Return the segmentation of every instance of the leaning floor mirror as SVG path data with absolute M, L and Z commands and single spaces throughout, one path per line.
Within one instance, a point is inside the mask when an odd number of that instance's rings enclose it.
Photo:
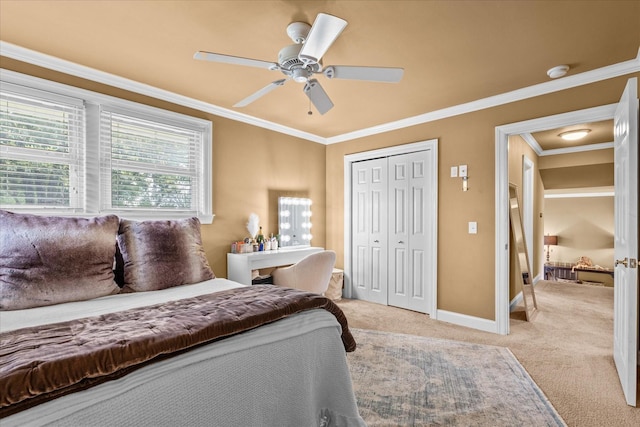
M 517 185 L 510 184 L 509 189 L 509 197 L 510 221 L 514 244 L 511 250 L 513 251 L 517 266 L 519 266 L 521 274 L 516 276 L 521 288 L 524 306 L 525 310 L 526 320 L 531 321 L 538 309 L 534 289 L 529 259 L 523 226 L 521 211 L 519 206 Z

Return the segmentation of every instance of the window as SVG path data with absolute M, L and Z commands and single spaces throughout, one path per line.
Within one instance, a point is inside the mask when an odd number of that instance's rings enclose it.
M 65 215 L 90 215 L 114 213 L 124 217 L 144 219 L 198 216 L 203 223 L 210 223 L 213 217 L 211 207 L 211 122 L 7 71 L 2 69 L 0 94 L 0 208 L 16 211 Z
M 28 90 L 22 90 L 16 86 L 3 84 L 0 99 L 0 166 L 2 171 L 0 175 L 0 205 L 5 206 L 16 206 L 36 209 L 59 208 L 74 212 L 82 208 L 78 195 L 82 193 L 82 175 L 84 170 L 82 137 L 84 133 L 84 106 L 81 100 L 50 95 Z

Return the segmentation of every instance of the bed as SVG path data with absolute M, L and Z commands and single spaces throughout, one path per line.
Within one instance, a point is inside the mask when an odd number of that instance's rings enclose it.
M 24 425 L 249 426 L 364 426 L 357 409 L 345 353 L 356 348 L 343 315 L 332 301 L 319 295 L 266 285 L 248 286 L 214 276 L 203 257 L 197 220 L 135 222 L 112 218 L 73 219 L 32 216 L 0 211 L 0 288 L 0 379 L 2 427 Z M 112 279 L 121 274 L 125 285 L 114 290 L 108 280 L 90 290 L 79 282 L 95 284 L 104 275 Z M 109 257 L 118 258 L 117 249 L 100 251 L 113 243 L 110 239 L 114 229 L 124 268 L 120 274 Z M 102 264 L 99 276 L 91 273 L 100 257 L 112 263 L 108 273 Z M 51 251 L 64 254 L 64 265 L 52 266 Z M 170 266 L 160 265 L 164 255 L 170 259 Z M 21 279 L 34 286 L 18 286 Z M 155 283 L 154 289 L 146 289 L 144 284 Z M 110 231 L 103 237 L 105 223 Z M 159 241 L 170 249 L 157 247 Z M 89 239 L 90 245 L 77 244 Z

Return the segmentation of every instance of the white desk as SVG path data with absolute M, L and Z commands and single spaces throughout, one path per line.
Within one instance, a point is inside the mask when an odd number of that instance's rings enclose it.
M 294 264 L 310 254 L 323 251 L 325 248 L 317 247 L 304 247 L 291 249 L 283 248 L 273 251 L 267 251 L 237 254 L 231 253 L 227 253 L 227 275 L 229 280 L 235 281 L 247 285 L 251 285 L 252 276 L 251 274 L 252 270 L 289 265 Z

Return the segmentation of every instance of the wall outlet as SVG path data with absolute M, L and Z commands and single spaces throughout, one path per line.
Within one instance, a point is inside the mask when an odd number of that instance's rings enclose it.
M 459 168 L 459 176 L 465 178 L 463 177 L 467 177 L 467 165 L 460 165 Z

